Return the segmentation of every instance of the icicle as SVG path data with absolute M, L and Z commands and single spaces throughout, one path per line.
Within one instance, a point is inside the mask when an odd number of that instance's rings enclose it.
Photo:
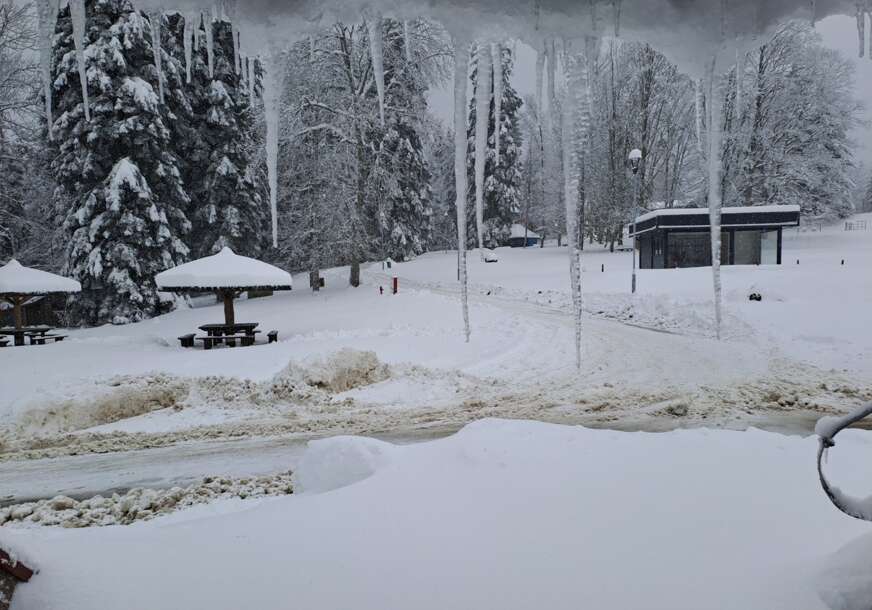
M 612 0 L 613 9 L 614 15 L 614 36 L 619 39 L 620 36 L 621 28 L 622 6 L 622 0 Z
M 721 164 L 722 156 L 721 151 L 723 104 L 723 100 L 717 89 L 717 54 L 714 55 L 709 68 L 709 95 L 706 101 L 708 116 L 708 198 L 711 234 L 712 267 L 715 311 L 715 334 L 717 339 L 721 339 L 722 311 L 721 259 L 721 217 L 722 213 L 721 188 Z
M 316 49 L 316 44 L 314 36 L 309 36 L 309 59 L 310 63 L 314 63 L 315 59 Z
M 192 13 L 191 17 L 193 24 L 193 48 L 195 53 L 199 53 L 201 42 L 203 20 L 202 19 L 202 13 Z
M 195 18 L 194 13 L 188 13 L 185 17 L 185 21 L 183 31 L 183 36 L 184 52 L 186 68 L 186 80 L 189 85 L 192 81 L 192 68 L 193 48 L 194 28 Z
M 811 12 L 810 21 L 813 28 L 816 24 L 817 18 L 817 13 L 816 0 L 810 0 L 810 14 Z
M 494 124 L 495 128 L 494 132 L 495 146 L 495 166 L 499 167 L 500 161 L 501 118 L 501 111 L 503 92 L 503 76 L 502 47 L 500 43 L 495 43 L 492 47 L 492 52 L 494 92 Z
M 367 18 L 367 24 L 369 33 L 371 56 L 373 67 L 373 72 L 378 94 L 381 125 L 385 126 L 385 89 L 383 55 L 382 24 L 382 18 L 381 13 L 376 12 Z
M 745 61 L 744 54 L 736 50 L 736 96 L 735 105 L 736 121 L 737 125 L 741 124 L 742 115 L 743 95 L 744 60 Z
M 278 176 L 277 172 L 279 128 L 279 109 L 281 93 L 283 88 L 283 67 L 278 53 L 274 53 L 269 56 L 266 74 L 266 86 L 263 98 L 267 132 L 266 141 L 266 148 L 268 179 L 270 191 L 270 204 L 272 224 L 272 238 L 274 247 L 278 247 L 278 225 L 277 210 Z
M 404 20 L 403 23 L 404 48 L 405 52 L 405 56 L 407 63 L 411 63 L 412 59 L 412 44 L 408 20 Z
M 237 75 L 242 74 L 242 61 L 241 38 L 241 33 L 237 28 L 235 38 L 235 70 Z
M 866 19 L 865 6 L 864 7 L 865 0 L 858 0 L 856 3 L 856 19 L 859 44 L 859 57 L 864 57 L 865 53 L 865 47 L 866 43 L 865 36 L 865 23 Z
M 84 0 L 70 0 L 69 4 L 72 20 L 74 41 L 76 50 L 77 61 L 82 91 L 84 112 L 86 121 L 90 121 L 90 112 L 88 91 L 87 72 L 85 57 L 85 39 L 86 17 Z
M 210 18 L 206 16 L 203 21 L 204 21 L 207 49 L 208 70 L 210 79 L 214 79 L 214 61 L 215 57 L 214 52 L 214 33 L 213 29 L 214 25 L 214 18 Z
M 466 240 L 467 236 L 466 215 L 467 185 L 467 168 L 466 164 L 467 154 L 467 84 L 469 61 L 469 46 L 467 41 L 454 39 L 455 52 L 454 105 L 455 133 L 455 180 L 458 241 L 458 276 L 461 286 L 461 300 L 466 341 L 470 340 L 470 325 L 469 318 Z
M 484 247 L 483 241 L 484 229 L 484 188 L 485 172 L 488 148 L 488 130 L 489 126 L 492 76 L 491 63 L 491 54 L 489 45 L 481 44 L 478 48 L 476 61 L 477 73 L 476 87 L 474 93 L 476 104 L 475 139 L 475 159 L 474 163 L 477 243 L 480 250 Z M 482 249 L 481 256 L 485 256 Z
M 564 172 L 564 197 L 568 246 L 570 258 L 570 273 L 575 331 L 576 366 L 580 370 L 582 359 L 582 305 L 581 282 L 581 250 L 579 244 L 581 233 L 578 222 L 579 216 L 579 201 L 578 197 L 580 177 L 579 161 L 576 152 L 586 141 L 590 121 L 588 77 L 587 66 L 583 65 L 579 68 L 564 55 L 564 98 L 561 105 L 560 124 Z
M 154 61 L 158 79 L 159 97 L 161 104 L 165 103 L 164 81 L 162 63 L 162 50 L 161 31 L 162 13 L 159 11 L 155 11 L 149 14 L 149 21 L 153 47 Z
M 249 90 L 250 104 L 253 106 L 255 102 L 256 89 L 255 72 L 253 65 L 254 61 L 250 56 L 246 60 L 246 67 L 248 88 Z
M 702 79 L 696 81 L 695 110 L 695 119 L 696 139 L 698 151 L 702 158 L 706 157 L 703 140 L 703 96 Z
M 539 115 L 541 116 L 544 106 L 543 94 L 544 80 L 544 70 L 547 51 L 547 46 L 543 41 L 543 47 L 537 50 L 537 56 L 535 69 L 536 79 L 536 87 L 535 94 L 537 103 L 539 107 L 538 110 Z
M 52 65 L 53 41 L 59 7 L 59 0 L 39 0 L 37 7 L 39 23 L 39 29 L 40 65 L 43 84 L 48 135 L 49 139 L 53 140 L 52 94 L 53 90 Z

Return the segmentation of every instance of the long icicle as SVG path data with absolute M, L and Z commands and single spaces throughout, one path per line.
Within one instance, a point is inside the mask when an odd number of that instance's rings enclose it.
M 716 67 L 718 54 L 716 51 L 709 66 L 709 95 L 707 101 L 708 121 L 708 198 L 711 236 L 712 267 L 715 311 L 715 334 L 717 339 L 721 339 L 722 323 L 721 249 L 722 245 L 721 226 L 722 207 L 721 194 L 721 139 L 723 107 L 722 95 L 718 92 Z
M 90 108 L 88 91 L 87 70 L 85 55 L 85 44 L 86 12 L 84 0 L 70 0 L 69 4 L 73 28 L 74 41 L 76 50 L 77 63 L 82 91 L 84 112 L 86 121 L 90 122 Z
M 381 125 L 385 126 L 385 92 L 382 33 L 382 17 L 380 12 L 374 12 L 366 18 L 369 36 L 371 56 L 373 67 L 373 72 L 378 96 Z
M 498 42 L 492 45 L 493 80 L 494 86 L 494 127 L 495 167 L 499 167 L 500 163 L 501 117 L 502 117 L 503 79 L 502 44 Z
M 53 140 L 52 96 L 53 92 L 52 63 L 53 43 L 59 7 L 59 0 L 40 0 L 37 4 L 40 40 L 39 39 L 41 75 L 44 93 L 45 112 L 49 139 Z
M 246 67 L 248 88 L 249 90 L 250 103 L 253 107 L 255 103 L 256 88 L 254 64 L 254 59 L 249 56 L 246 60 Z
M 195 23 L 195 15 L 192 11 L 184 16 L 185 21 L 183 31 L 183 42 L 186 70 L 186 81 L 189 85 L 192 81 L 193 42 Z
M 210 16 L 207 12 L 203 18 L 207 48 L 207 58 L 209 75 L 210 79 L 214 79 L 214 61 L 215 57 L 214 52 L 214 15 Z
M 283 68 L 278 52 L 274 52 L 269 56 L 266 77 L 266 88 L 264 94 L 264 108 L 267 128 L 266 147 L 268 178 L 270 193 L 270 203 L 273 247 L 278 247 L 278 215 L 277 211 L 278 177 L 277 169 L 278 155 L 280 98 L 283 87 Z
M 485 43 L 478 45 L 476 57 L 477 78 L 474 93 L 476 104 L 474 165 L 477 243 L 481 256 L 484 256 L 483 248 L 484 226 L 484 203 L 485 173 L 488 148 L 488 134 L 490 121 L 491 84 L 492 74 L 490 45 Z
M 469 64 L 469 42 L 463 39 L 454 39 L 455 57 L 454 93 L 455 145 L 455 180 L 458 241 L 458 275 L 461 287 L 461 301 L 466 343 L 470 341 L 470 324 L 469 317 L 466 239 L 467 235 L 466 216 L 466 204 L 468 187 L 466 162 L 467 154 L 467 83 Z
M 621 30 L 622 6 L 622 0 L 612 0 L 613 9 L 614 17 L 614 35 L 616 38 L 620 38 Z
M 560 125 L 563 154 L 564 178 L 564 196 L 568 247 L 570 259 L 570 273 L 575 333 L 576 368 L 580 370 L 582 361 L 582 314 L 580 229 L 579 224 L 579 192 L 580 172 L 578 152 L 580 147 L 586 145 L 587 135 L 590 119 L 588 79 L 589 75 L 586 63 L 569 57 L 564 49 L 563 63 L 564 69 L 563 97 L 560 107 Z
M 409 24 L 408 20 L 403 20 L 403 27 L 404 47 L 406 62 L 411 64 L 412 58 L 412 43 Z
M 152 40 L 154 63 L 157 73 L 160 104 L 165 103 L 165 98 L 164 83 L 162 61 L 162 49 L 161 30 L 162 12 L 158 10 L 149 13 L 149 22 Z
M 855 8 L 856 8 L 856 21 L 858 34 L 859 50 L 859 57 L 864 57 L 865 53 L 866 40 L 865 33 L 866 12 L 865 9 L 865 0 L 857 0 Z

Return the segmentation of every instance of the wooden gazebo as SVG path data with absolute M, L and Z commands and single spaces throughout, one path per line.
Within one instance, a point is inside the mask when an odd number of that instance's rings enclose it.
M 0 268 L 0 298 L 12 304 L 15 330 L 20 332 L 16 336 L 16 344 L 19 344 L 19 336 L 24 327 L 23 310 L 24 303 L 35 296 L 62 293 L 76 293 L 81 291 L 81 284 L 72 279 L 47 272 L 23 266 L 17 260 L 13 259 Z

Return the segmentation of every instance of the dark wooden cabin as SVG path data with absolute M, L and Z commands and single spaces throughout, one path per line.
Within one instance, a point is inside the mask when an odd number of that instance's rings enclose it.
M 637 218 L 635 222 L 635 241 L 641 269 L 704 267 L 712 264 L 710 235 L 711 231 L 709 212 L 708 208 L 672 208 L 652 211 Z M 782 253 L 783 229 L 800 225 L 800 206 L 723 207 L 722 218 L 721 265 L 739 265 L 782 264 Z M 633 237 L 633 225 L 629 230 Z

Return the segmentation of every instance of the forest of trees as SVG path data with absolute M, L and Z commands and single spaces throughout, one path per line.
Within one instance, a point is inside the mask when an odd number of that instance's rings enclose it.
M 69 312 L 71 324 L 124 323 L 148 318 L 163 309 L 152 278 L 159 271 L 227 247 L 312 276 L 314 288 L 321 269 L 350 264 L 350 284 L 359 285 L 361 263 L 382 259 L 407 260 L 428 251 L 457 247 L 453 131 L 428 104 L 433 92 L 446 87 L 452 73 L 453 41 L 439 25 L 425 20 L 403 21 L 366 14 L 357 22 L 332 24 L 267 59 L 242 57 L 231 15 L 141 12 L 132 0 L 85 0 L 85 54 L 77 54 L 71 10 L 61 9 L 51 45 L 51 124 L 48 120 L 38 54 L 42 47 L 35 5 L 0 0 L 0 263 L 14 257 L 29 265 L 62 272 L 82 281 L 84 292 Z M 872 180 L 862 175 L 850 136 L 862 109 L 852 95 L 852 63 L 822 45 L 812 26 L 791 21 L 735 63 L 713 91 L 724 100 L 721 195 L 726 206 L 799 204 L 807 218 L 845 217 L 858 208 L 872 209 Z M 649 45 L 604 39 L 586 52 L 591 112 L 578 191 L 581 227 L 586 240 L 616 246 L 635 210 L 707 205 L 705 120 L 708 92 Z M 470 92 L 491 91 L 489 105 L 471 95 L 467 119 L 467 246 L 477 247 L 476 131 L 486 145 L 481 186 L 483 245 L 502 246 L 517 221 L 550 239 L 565 243 L 566 209 L 555 78 L 561 41 L 548 39 L 537 50 L 542 70 L 535 94 L 521 98 L 514 83 L 516 45 L 482 41 L 471 49 Z M 278 247 L 271 246 L 263 91 L 269 68 L 279 86 Z M 625 161 L 633 148 L 644 151 L 636 201 Z M 381 40 L 385 86 L 381 88 L 371 48 Z M 80 80 L 79 56 L 86 58 L 87 96 Z M 486 126 L 477 122 L 488 107 Z

